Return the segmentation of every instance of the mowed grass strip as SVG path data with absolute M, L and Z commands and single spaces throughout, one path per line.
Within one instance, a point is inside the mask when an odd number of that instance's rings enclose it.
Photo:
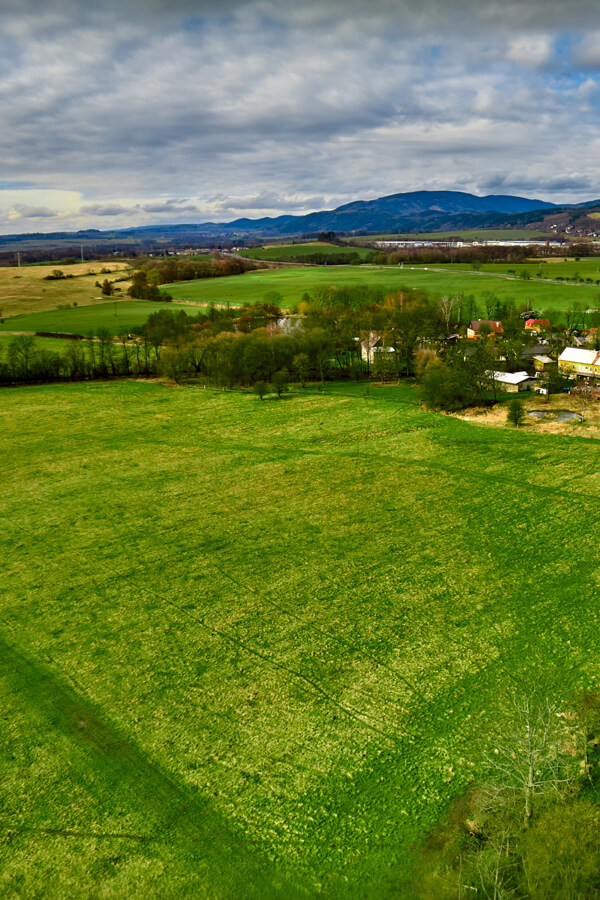
M 377 286 L 388 292 L 398 291 L 404 287 L 422 290 L 433 296 L 472 294 L 483 304 L 486 292 L 495 294 L 501 302 L 513 301 L 518 305 L 532 305 L 547 309 L 564 310 L 577 302 L 586 307 L 597 305 L 598 286 L 558 284 L 501 277 L 502 273 L 475 271 L 464 265 L 454 270 L 449 266 L 406 266 L 338 266 L 298 267 L 263 270 L 225 278 L 184 282 L 162 286 L 176 300 L 191 300 L 201 303 L 229 303 L 236 305 L 262 301 L 268 292 L 277 290 L 282 296 L 284 305 L 288 307 L 298 304 L 305 292 L 310 294 L 318 287 L 366 285 Z M 528 268 L 534 274 L 532 265 L 507 267 L 517 269 Z
M 478 768 L 480 740 L 497 719 L 508 690 L 544 682 L 550 694 L 568 694 L 600 678 L 596 500 L 588 481 L 600 461 L 595 441 L 485 428 L 420 410 L 412 386 L 388 387 L 366 399 L 345 388 L 324 396 L 306 391 L 281 401 L 155 384 L 125 382 L 35 387 L 3 392 L 0 443 L 7 471 L 2 510 L 3 588 L 0 621 L 5 663 L 0 677 L 7 719 L 0 752 L 5 801 L 0 819 L 0 883 L 6 891 L 64 897 L 79 884 L 105 896 L 247 895 L 407 896 L 413 847 Z

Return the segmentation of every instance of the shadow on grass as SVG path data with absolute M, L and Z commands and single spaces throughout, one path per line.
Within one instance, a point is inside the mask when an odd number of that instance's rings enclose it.
M 67 758 L 57 759 L 57 769 L 68 773 L 77 785 L 92 783 L 94 790 L 90 797 L 90 819 L 105 815 L 113 824 L 106 831 L 86 825 L 84 808 L 81 824 L 74 828 L 71 818 L 65 827 L 60 827 L 61 809 L 54 810 L 57 827 L 40 828 L 43 818 L 28 825 L 0 821 L 0 833 L 54 835 L 89 843 L 90 839 L 119 838 L 135 842 L 136 853 L 156 855 L 156 843 L 168 843 L 169 853 L 180 859 L 182 871 L 189 872 L 191 885 L 210 890 L 219 897 L 269 897 L 281 891 L 273 888 L 278 881 L 270 864 L 248 845 L 244 836 L 236 832 L 209 801 L 178 781 L 116 727 L 92 701 L 37 661 L 29 657 L 0 636 L 0 677 L 11 690 L 18 703 L 42 719 L 50 731 L 67 738 L 71 748 Z M 116 814 L 129 823 L 122 831 L 113 827 Z M 131 820 L 144 822 L 144 829 L 131 828 Z M 202 882 L 194 882 L 195 871 L 204 872 Z M 41 786 L 31 784 L 31 794 L 35 797 Z M 63 739 L 55 746 L 66 747 Z

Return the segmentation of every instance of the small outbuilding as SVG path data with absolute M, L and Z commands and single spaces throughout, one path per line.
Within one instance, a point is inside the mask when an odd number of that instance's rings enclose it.
M 530 376 L 526 371 L 522 371 L 514 373 L 495 371 L 493 374 L 497 388 L 505 392 L 514 393 L 531 390 L 535 383 L 535 379 Z

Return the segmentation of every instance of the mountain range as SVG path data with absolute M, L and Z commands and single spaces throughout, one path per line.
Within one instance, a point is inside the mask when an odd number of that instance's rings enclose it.
M 153 225 L 103 231 L 89 229 L 77 232 L 65 232 L 0 236 L 0 249 L 16 249 L 16 245 L 62 245 L 66 243 L 117 247 L 135 244 L 170 243 L 178 246 L 193 245 L 218 239 L 229 241 L 310 235 L 331 231 L 338 233 L 378 233 L 453 230 L 468 228 L 540 226 L 555 221 L 560 229 L 578 219 L 584 219 L 593 206 L 600 209 L 600 200 L 561 206 L 545 201 L 510 195 L 492 195 L 482 196 L 456 191 L 417 191 L 406 193 L 398 193 L 366 201 L 355 201 L 336 208 L 302 215 L 286 215 L 256 219 L 241 218 L 225 223 L 206 222 L 199 224 Z

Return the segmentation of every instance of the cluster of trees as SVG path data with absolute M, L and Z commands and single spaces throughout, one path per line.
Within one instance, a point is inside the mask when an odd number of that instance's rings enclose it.
M 172 257 L 165 259 L 145 259 L 135 271 L 129 293 L 134 299 L 166 300 L 169 296 L 158 291 L 159 285 L 183 281 L 221 277 L 242 274 L 260 267 L 256 263 L 230 256 L 218 256 L 201 259 L 180 258 Z
M 482 761 L 487 776 L 456 803 L 445 822 L 434 830 L 422 850 L 414 883 L 416 895 L 429 900 L 474 897 L 501 898 L 515 897 L 550 900 L 557 898 L 584 898 L 600 896 L 600 810 L 597 804 L 597 779 L 600 738 L 600 696 L 589 693 L 570 709 L 533 694 L 512 700 Z

